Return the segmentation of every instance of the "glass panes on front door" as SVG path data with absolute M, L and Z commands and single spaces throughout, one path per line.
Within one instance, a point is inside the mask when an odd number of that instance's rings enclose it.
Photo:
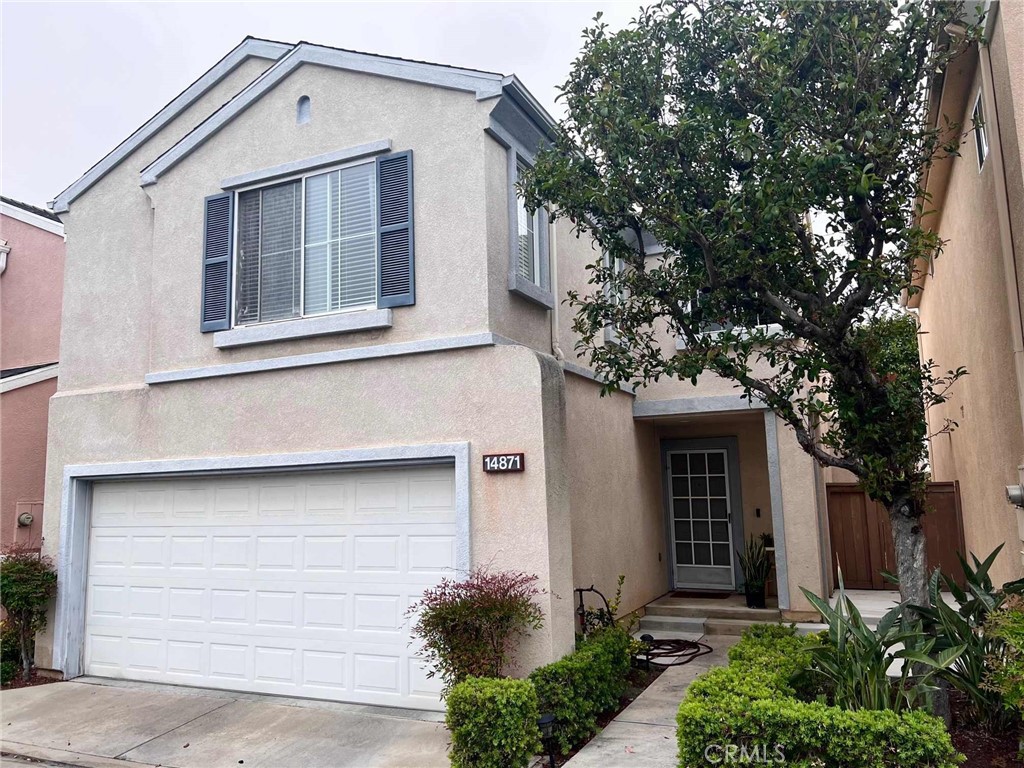
M 734 587 L 733 558 L 727 452 L 722 450 L 670 452 L 669 457 L 669 486 L 673 528 L 676 582 L 676 587 Z

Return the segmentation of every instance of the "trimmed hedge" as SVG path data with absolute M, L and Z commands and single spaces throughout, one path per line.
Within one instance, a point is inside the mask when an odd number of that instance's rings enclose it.
M 451 763 L 456 768 L 519 768 L 541 749 L 537 722 L 540 712 L 554 714 L 555 732 L 560 750 L 564 755 L 597 731 L 597 715 L 616 708 L 625 690 L 631 662 L 629 634 L 619 628 L 607 628 L 597 632 L 581 643 L 577 650 L 556 662 L 534 670 L 526 680 L 499 678 L 470 678 L 454 687 L 447 697 L 447 724 L 452 737 Z
M 676 715 L 680 767 L 721 766 L 725 749 L 738 750 L 735 758 L 756 754 L 772 762 L 781 752 L 787 765 L 809 766 L 822 765 L 831 768 L 955 768 L 963 758 L 955 751 L 942 721 L 920 710 L 897 714 L 891 711 L 844 710 L 818 702 L 802 701 L 796 697 L 801 676 L 809 664 L 806 639 L 796 637 L 795 630 L 778 625 L 772 628 L 756 627 L 746 632 L 740 643 L 730 649 L 728 667 L 714 669 L 697 679 L 691 686 Z
M 447 696 L 446 724 L 451 734 L 451 763 L 454 768 L 523 768 L 541 748 L 540 734 L 537 722 L 539 716 L 536 690 L 529 681 L 504 678 L 476 678 L 470 677 L 455 686 Z
M 541 711 L 555 715 L 555 731 L 560 751 L 565 754 L 597 732 L 597 716 L 616 707 L 625 690 L 630 665 L 629 634 L 619 628 L 606 628 L 595 633 L 582 643 L 577 650 L 558 661 L 535 670 L 529 675 L 529 679 L 535 686 Z

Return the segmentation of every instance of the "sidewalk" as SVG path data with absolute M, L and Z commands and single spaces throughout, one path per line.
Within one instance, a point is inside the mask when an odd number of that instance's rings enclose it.
M 578 753 L 565 764 L 570 768 L 617 768 L 622 765 L 631 768 L 670 768 L 676 765 L 677 751 L 675 732 L 675 719 L 679 704 L 691 682 L 698 676 L 712 667 L 726 664 L 728 648 L 740 638 L 717 635 L 712 637 L 705 636 L 700 639 L 714 648 L 713 652 L 682 666 L 670 667 L 646 690 Z

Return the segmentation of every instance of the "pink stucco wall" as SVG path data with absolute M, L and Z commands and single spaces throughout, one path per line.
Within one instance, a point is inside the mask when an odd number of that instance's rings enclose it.
M 0 277 L 0 368 L 5 370 L 58 362 L 64 258 L 64 238 L 8 216 L 0 215 L 0 238 L 10 246 L 6 268 Z M 14 543 L 37 548 L 41 545 L 44 480 L 45 474 L 48 401 L 56 390 L 56 377 L 0 393 L 0 547 Z M 30 527 L 18 527 L 16 518 L 25 511 L 36 518 Z
M 62 237 L 0 214 L 0 239 L 6 240 L 11 249 L 8 256 L 6 269 L 0 277 L 0 368 L 7 369 L 56 362 L 58 358 L 65 244 Z
M 57 379 L 53 378 L 4 393 L 0 397 L 0 510 L 0 545 L 5 546 L 14 543 L 37 548 L 41 545 L 43 492 L 45 473 L 48 400 L 56 392 Z M 24 512 L 32 514 L 35 519 L 30 527 L 17 526 L 17 517 Z

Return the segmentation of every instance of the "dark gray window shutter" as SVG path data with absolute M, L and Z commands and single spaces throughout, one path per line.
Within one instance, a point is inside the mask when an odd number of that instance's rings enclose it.
M 204 227 L 201 332 L 208 332 L 228 329 L 230 325 L 230 283 L 233 223 L 233 193 L 222 193 L 206 197 L 204 203 Z
M 414 305 L 415 301 L 414 238 L 413 221 L 413 158 L 411 150 L 379 157 L 377 161 L 377 173 L 379 204 L 378 231 L 378 304 L 381 308 Z

